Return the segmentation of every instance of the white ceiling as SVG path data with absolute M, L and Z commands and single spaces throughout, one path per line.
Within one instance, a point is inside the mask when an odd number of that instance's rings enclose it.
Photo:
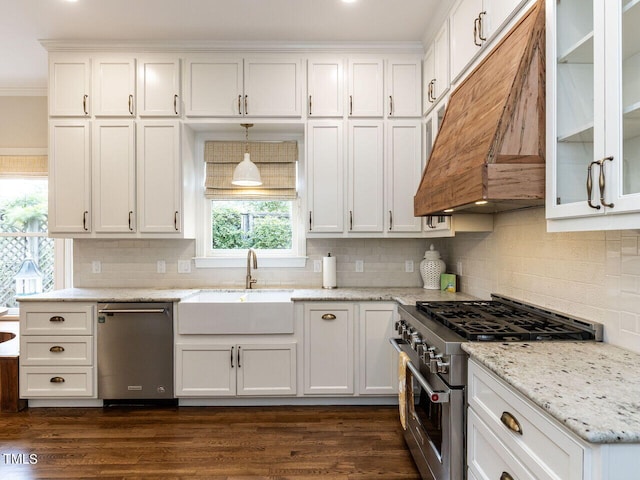
M 0 89 L 9 90 L 14 89 L 45 88 L 47 75 L 47 53 L 38 40 L 137 41 L 259 41 L 314 44 L 329 42 L 423 42 L 442 20 L 451 3 L 447 0 L 359 0 L 348 5 L 339 0 L 78 0 L 75 4 L 64 0 L 0 0 Z

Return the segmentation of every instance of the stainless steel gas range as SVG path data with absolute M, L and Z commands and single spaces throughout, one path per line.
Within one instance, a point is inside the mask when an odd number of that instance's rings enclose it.
M 467 356 L 460 346 L 466 341 L 522 342 L 575 340 L 582 341 L 602 341 L 602 325 L 521 302 L 517 300 L 493 294 L 491 301 L 424 301 L 412 306 L 399 306 L 400 319 L 395 326 L 397 337 L 389 340 L 399 352 L 405 352 L 409 358 L 406 374 L 407 382 L 412 382 L 414 395 L 406 395 L 406 427 L 404 437 L 423 479 L 460 480 L 466 478 L 466 457 L 465 453 Z

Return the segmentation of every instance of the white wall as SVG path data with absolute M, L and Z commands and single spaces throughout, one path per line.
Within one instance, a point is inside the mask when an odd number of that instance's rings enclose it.
M 36 97 L 26 96 L 0 96 L 0 148 L 46 148 L 48 140 L 47 131 L 47 97 L 41 96 Z
M 640 352 L 640 231 L 583 232 L 569 233 L 547 233 L 543 207 L 534 209 L 495 215 L 494 232 L 482 234 L 461 234 L 445 242 L 443 249 L 443 257 L 453 272 L 461 265 L 461 290 L 478 297 L 489 298 L 490 293 L 498 293 L 567 313 L 603 323 L 605 327 L 605 341 Z

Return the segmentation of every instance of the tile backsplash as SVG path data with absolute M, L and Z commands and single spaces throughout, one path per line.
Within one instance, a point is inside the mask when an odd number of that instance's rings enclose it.
M 633 350 L 640 353 L 640 230 L 596 232 L 547 233 L 543 207 L 495 215 L 493 232 L 461 234 L 444 242 L 442 254 L 450 270 L 460 274 L 461 291 L 483 298 L 489 298 L 490 293 L 498 293 L 549 308 L 602 323 L 605 327 L 605 341 Z
M 499 214 L 495 217 L 493 233 L 463 233 L 448 239 L 311 239 L 307 241 L 307 264 L 305 268 L 260 268 L 254 273 L 258 281 L 257 288 L 321 287 L 323 274 L 313 272 L 313 260 L 319 260 L 329 252 L 337 258 L 337 287 L 420 287 L 422 283 L 419 273 L 419 263 L 431 242 L 441 251 L 449 272 L 459 273 L 459 290 L 481 298 L 489 298 L 491 293 L 499 293 L 570 314 L 601 322 L 605 325 L 605 341 L 640 352 L 640 231 L 547 233 L 543 207 Z M 195 242 L 191 240 L 74 240 L 74 286 L 81 287 L 231 288 L 244 288 L 245 268 L 192 269 L 190 274 L 177 274 L 177 260 L 191 260 L 195 254 Z M 166 262 L 166 273 L 155 273 L 158 259 Z M 95 259 L 101 262 L 101 274 L 92 274 L 92 263 Z M 355 260 L 364 261 L 364 273 L 355 273 Z M 405 263 L 413 260 L 414 272 L 405 272 Z

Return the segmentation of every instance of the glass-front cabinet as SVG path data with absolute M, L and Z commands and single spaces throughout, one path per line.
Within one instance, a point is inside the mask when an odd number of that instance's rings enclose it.
M 640 228 L 640 0 L 547 0 L 547 190 L 546 213 L 549 231 L 591 230 Z

